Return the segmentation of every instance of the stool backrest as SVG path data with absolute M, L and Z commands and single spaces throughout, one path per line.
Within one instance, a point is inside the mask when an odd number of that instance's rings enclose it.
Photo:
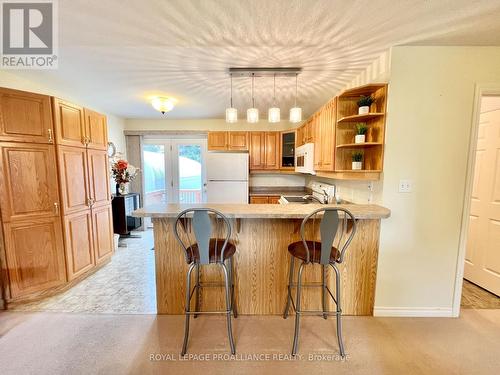
M 310 262 L 310 252 L 305 235 L 305 231 L 306 223 L 311 220 L 313 228 L 313 236 L 316 231 L 316 220 L 320 220 L 319 228 L 321 244 L 320 263 L 324 265 L 329 264 L 332 245 L 341 253 L 336 261 L 342 264 L 345 252 L 353 238 L 356 231 L 356 222 L 354 217 L 349 210 L 341 208 L 329 208 L 320 208 L 314 211 L 303 219 L 300 230 L 300 235 L 307 253 L 306 263 Z
M 222 263 L 224 257 L 224 253 L 231 234 L 231 225 L 227 217 L 219 211 L 208 208 L 188 208 L 177 215 L 174 227 L 174 234 L 177 240 L 185 252 L 186 262 L 194 259 L 194 251 L 193 246 L 196 242 L 199 253 L 199 264 L 208 264 L 210 261 L 210 239 L 214 237 L 215 243 L 215 248 L 221 251 L 220 255 Z M 191 233 L 194 232 L 194 239 Z M 212 222 L 211 217 L 215 220 Z M 185 234 L 182 237 L 181 233 Z M 218 245 L 222 243 L 221 247 Z

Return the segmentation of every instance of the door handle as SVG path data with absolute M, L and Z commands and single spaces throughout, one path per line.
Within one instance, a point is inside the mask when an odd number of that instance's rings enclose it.
M 95 201 L 95 200 L 89 197 L 88 199 L 87 197 L 87 205 L 88 207 L 92 207 L 94 205 Z
M 48 141 L 49 143 L 53 143 L 52 129 L 49 128 L 47 131 L 48 131 Z
M 54 211 L 55 215 L 57 215 L 58 217 L 59 213 L 59 204 L 56 202 L 55 201 L 53 205 L 54 207 Z

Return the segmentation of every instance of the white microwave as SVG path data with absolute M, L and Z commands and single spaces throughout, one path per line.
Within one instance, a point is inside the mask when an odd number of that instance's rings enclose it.
M 315 174 L 314 167 L 314 143 L 307 143 L 303 145 L 296 148 L 295 155 L 295 171 L 301 173 Z

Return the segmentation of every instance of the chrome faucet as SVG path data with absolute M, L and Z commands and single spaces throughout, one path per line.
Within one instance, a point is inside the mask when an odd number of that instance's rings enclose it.
M 302 198 L 306 200 L 315 200 L 317 202 L 321 204 L 323 204 L 323 202 L 319 199 L 316 197 L 312 195 L 308 194 L 309 195 L 304 195 Z

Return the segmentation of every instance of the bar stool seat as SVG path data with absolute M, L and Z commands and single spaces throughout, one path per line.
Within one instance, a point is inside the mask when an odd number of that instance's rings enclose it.
M 209 263 L 216 263 L 221 261 L 221 255 L 225 239 L 221 239 L 211 238 L 209 241 Z M 188 247 L 187 258 L 188 263 L 195 262 L 199 262 L 200 258 L 199 248 L 198 243 L 194 243 Z M 226 260 L 230 258 L 235 254 L 236 250 L 236 246 L 232 243 L 228 241 L 225 248 L 223 260 Z
M 307 261 L 307 250 L 304 246 L 303 241 L 298 241 L 293 243 L 288 246 L 288 252 L 294 257 L 299 259 L 303 261 Z M 306 241 L 310 254 L 309 261 L 313 263 L 320 263 L 321 255 L 321 242 L 317 241 Z M 340 257 L 340 252 L 337 248 L 332 246 L 330 256 L 330 262 L 336 262 Z

